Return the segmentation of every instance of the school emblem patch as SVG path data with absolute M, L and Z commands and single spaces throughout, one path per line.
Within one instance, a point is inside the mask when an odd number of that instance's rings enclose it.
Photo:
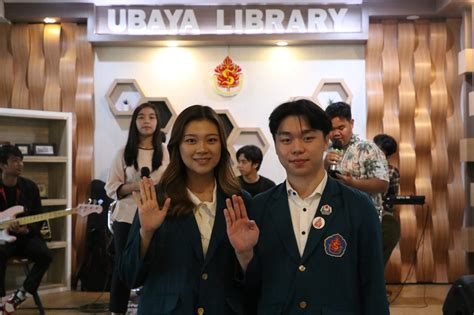
M 324 240 L 324 248 L 327 255 L 335 257 L 341 257 L 344 255 L 347 245 L 347 243 L 345 239 L 339 234 L 335 234 L 328 237 Z

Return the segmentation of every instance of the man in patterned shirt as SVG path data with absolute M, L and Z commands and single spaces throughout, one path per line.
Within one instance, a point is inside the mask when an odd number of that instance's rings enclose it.
M 358 135 L 353 134 L 354 121 L 352 118 L 350 105 L 343 102 L 337 102 L 330 105 L 326 108 L 326 112 L 331 120 L 332 126 L 332 130 L 329 135 L 332 142 L 337 141 L 341 142 L 342 149 L 336 150 L 329 150 L 325 158 L 325 167 L 328 168 L 332 164 L 337 164 L 337 168 L 341 172 L 335 176 L 345 184 L 369 194 L 381 219 L 383 208 L 383 196 L 386 192 L 389 186 L 388 168 L 387 161 L 384 154 L 373 142 L 361 139 Z

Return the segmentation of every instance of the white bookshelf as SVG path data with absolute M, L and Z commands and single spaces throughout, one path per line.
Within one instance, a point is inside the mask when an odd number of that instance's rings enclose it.
M 45 156 L 25 155 L 23 176 L 47 187 L 47 198 L 42 199 L 43 211 L 61 210 L 71 207 L 72 201 L 72 114 L 68 113 L 0 108 L 0 141 L 7 141 L 13 144 L 53 144 L 55 149 L 55 156 Z M 67 216 L 49 220 L 52 236 L 52 240 L 47 243 L 53 255 L 53 261 L 43 279 L 39 290 L 39 294 L 70 290 L 71 266 L 71 217 Z M 6 291 L 12 291 L 21 285 L 25 277 L 20 267 L 8 265 L 6 276 Z

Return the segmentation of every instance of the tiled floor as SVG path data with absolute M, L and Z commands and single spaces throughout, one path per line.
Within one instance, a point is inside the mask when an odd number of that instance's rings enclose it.
M 387 287 L 392 293 L 389 298 L 390 304 L 390 313 L 393 315 L 438 315 L 442 314 L 442 307 L 447 294 L 451 286 L 452 285 L 433 285 L 390 285 Z
M 442 314 L 442 307 L 450 285 L 407 285 L 403 286 L 397 285 L 389 285 L 387 289 L 393 292 L 389 299 L 391 301 L 390 308 L 391 315 L 438 315 Z M 108 293 L 92 292 L 69 291 L 54 294 L 42 295 L 41 298 L 46 309 L 46 314 L 50 315 L 69 314 L 109 314 L 103 309 L 107 306 L 108 298 Z M 15 314 L 22 315 L 29 315 L 38 314 L 38 312 L 34 307 L 33 299 L 29 298 Z M 130 314 L 135 313 L 131 309 Z

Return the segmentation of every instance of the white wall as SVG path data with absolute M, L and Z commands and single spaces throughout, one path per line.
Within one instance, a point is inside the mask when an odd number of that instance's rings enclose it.
M 178 114 L 189 105 L 198 104 L 207 105 L 217 109 L 229 109 L 239 127 L 260 127 L 271 145 L 270 149 L 264 157 L 261 174 L 278 182 L 285 180 L 285 173 L 276 156 L 271 135 L 268 129 L 268 116 L 275 107 L 293 97 L 302 96 L 310 97 L 322 78 L 343 78 L 353 94 L 352 106 L 355 123 L 354 132 L 365 136 L 366 114 L 364 45 L 325 45 L 321 46 L 280 47 L 207 47 L 185 48 L 127 47 L 96 47 L 95 66 L 95 98 L 96 106 L 95 117 L 96 121 L 95 140 L 95 178 L 106 180 L 111 161 L 119 147 L 125 145 L 130 118 L 116 118 L 111 112 L 107 104 L 105 96 L 114 79 L 136 79 L 147 97 L 167 97 Z M 233 97 L 223 97 L 215 93 L 212 81 L 213 69 L 228 55 L 242 68 L 244 76 L 243 87 L 239 94 Z

